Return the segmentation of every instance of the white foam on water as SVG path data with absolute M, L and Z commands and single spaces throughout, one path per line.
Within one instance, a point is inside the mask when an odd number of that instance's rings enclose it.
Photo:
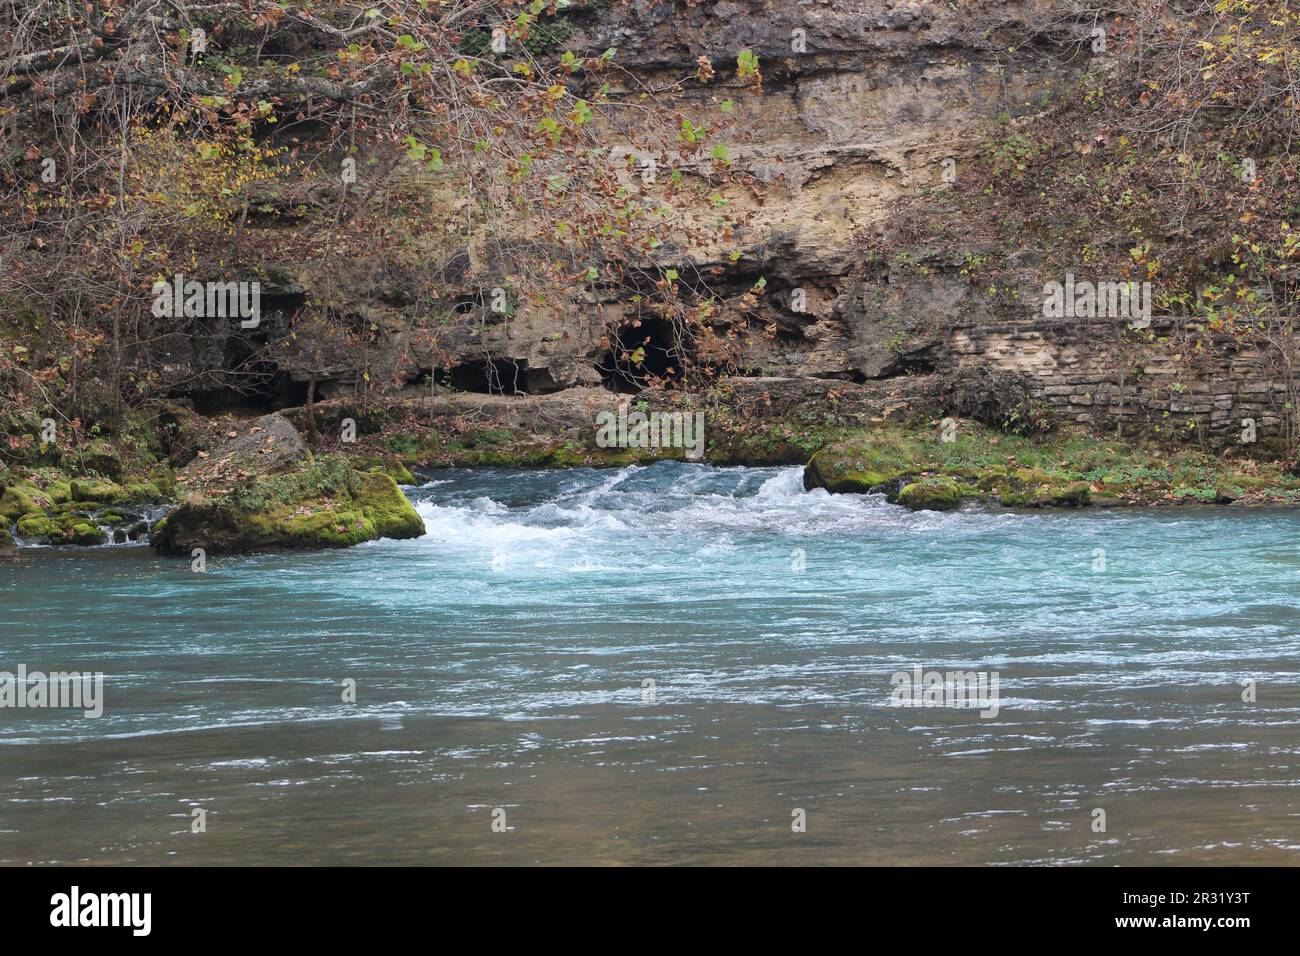
M 633 532 L 650 540 L 686 537 L 702 538 L 724 547 L 722 536 L 749 532 L 803 536 L 854 530 L 905 532 L 938 530 L 972 522 L 972 516 L 926 512 L 914 513 L 887 503 L 881 495 L 832 495 L 821 489 L 804 491 L 802 466 L 773 469 L 723 469 L 694 464 L 670 473 L 640 466 L 629 466 L 595 480 L 571 481 L 542 502 L 511 506 L 484 496 L 466 501 L 415 499 L 431 541 L 439 546 L 482 551 L 500 547 L 593 543 Z M 1006 516 L 977 515 L 975 522 L 992 523 Z M 754 488 L 753 472 L 768 473 Z

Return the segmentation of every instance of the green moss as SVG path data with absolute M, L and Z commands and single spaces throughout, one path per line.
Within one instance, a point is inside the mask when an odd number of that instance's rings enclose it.
M 360 491 L 356 497 L 356 502 L 363 515 L 373 523 L 373 536 L 401 539 L 420 537 L 425 533 L 424 522 L 409 500 L 402 494 L 395 481 L 387 475 L 379 474 L 363 475 Z
M 999 497 L 1000 503 L 1009 507 L 1076 507 L 1091 504 L 1091 489 L 1087 482 L 1079 481 L 1054 484 L 1039 484 L 1018 490 L 1003 491 Z
M 162 490 L 152 481 L 137 481 L 128 483 L 124 486 L 125 490 L 126 502 L 154 502 L 162 500 L 165 496 Z
M 47 539 L 53 534 L 58 533 L 58 527 L 54 521 L 44 514 L 36 514 L 23 517 L 17 522 L 16 531 L 23 539 Z
M 150 540 L 163 552 L 186 553 L 199 546 L 213 553 L 233 553 L 276 548 L 341 548 L 382 537 L 411 538 L 425 534 L 424 522 L 390 476 L 379 472 L 355 473 L 340 456 L 325 456 L 297 473 L 261 479 L 252 487 L 240 488 L 215 501 L 198 497 L 184 502 L 153 529 Z
M 809 487 L 824 487 L 833 492 L 863 492 L 913 477 L 921 473 L 938 470 L 953 457 L 953 448 L 939 441 L 937 432 L 933 437 L 894 425 L 881 425 L 868 431 L 854 434 L 814 455 L 805 474 L 805 484 Z M 953 463 L 957 465 L 974 464 L 957 458 Z
M 120 452 L 115 445 L 104 439 L 95 439 L 82 448 L 79 453 L 79 457 L 82 467 L 88 471 L 112 477 L 116 477 L 122 473 L 122 460 Z
M 387 437 L 384 441 L 384 445 L 391 451 L 405 460 L 410 460 L 420 455 L 423 445 L 419 437 L 409 434 L 398 434 Z
M 1038 439 L 998 432 L 973 423 L 961 422 L 955 441 L 943 442 L 937 429 L 886 424 L 848 435 L 813 455 L 805 469 L 805 487 L 822 487 L 834 492 L 862 492 L 883 486 L 887 492 L 901 480 L 907 486 L 923 484 L 908 495 L 909 502 L 926 493 L 922 479 L 941 476 L 959 484 L 963 496 L 1009 507 L 1076 507 L 1094 503 L 1112 505 L 1147 502 L 1220 500 L 1215 489 L 1232 487 L 1241 493 L 1226 496 L 1249 501 L 1277 501 L 1300 488 L 1300 479 L 1286 473 L 1278 463 L 1243 463 L 1249 474 L 1238 471 L 1238 464 L 1185 447 L 1176 448 L 1138 443 L 1127 445 L 1068 430 Z
M 84 523 L 74 524 L 69 534 L 65 535 L 65 543 L 81 545 L 92 545 L 105 543 L 106 537 L 94 524 Z
M 1049 490 L 1046 505 L 1060 507 L 1065 506 L 1076 507 L 1088 505 L 1090 501 L 1091 492 L 1089 484 L 1084 481 L 1075 481 L 1062 486 L 1058 486 Z
M 913 510 L 927 510 L 942 511 L 953 510 L 959 507 L 966 496 L 963 486 L 951 478 L 938 476 L 905 485 L 898 494 L 898 502 Z
M 401 461 L 386 461 L 370 469 L 388 475 L 398 484 L 413 485 L 418 483 L 416 476 Z
M 57 544 L 94 545 L 104 543 L 106 537 L 102 531 L 82 515 L 71 514 L 52 517 L 42 514 L 26 516 L 19 521 L 16 529 L 18 534 L 25 539 L 47 544 Z
M 502 428 L 494 429 L 479 429 L 469 437 L 468 444 L 475 445 L 483 444 L 494 445 L 502 445 L 510 443 L 514 437 L 509 430 Z
M 7 486 L 0 498 L 0 515 L 12 521 L 17 519 L 27 514 L 41 512 L 43 508 L 41 502 L 41 491 L 32 486 L 24 484 Z
M 306 515 L 295 515 L 277 522 L 273 519 L 259 519 L 268 522 L 264 530 L 292 547 L 346 547 L 379 537 L 374 524 L 363 511 L 348 508 L 344 509 L 329 509 Z
M 861 446 L 851 446 L 844 449 L 832 449 L 819 452 L 810 459 L 805 470 L 805 486 L 809 489 L 821 487 L 835 493 L 866 493 L 908 475 L 910 468 L 900 461 L 887 461 L 871 453 L 863 454 L 865 449 Z
M 711 422 L 710 435 L 706 450 L 706 458 L 710 463 L 720 465 L 775 466 L 802 463 L 831 440 L 831 430 L 822 423 L 802 420 L 802 416 L 781 419 L 765 424 L 759 424 L 745 416 L 715 415 Z
M 68 502 L 71 498 L 70 485 L 67 481 L 49 480 L 38 474 L 34 474 L 31 478 L 8 486 L 0 497 L 0 515 L 14 521 L 23 515 L 41 511 Z
M 77 501 L 94 502 L 104 504 L 121 504 L 131 500 L 128 489 L 116 483 L 94 479 L 74 479 L 71 483 L 71 498 Z

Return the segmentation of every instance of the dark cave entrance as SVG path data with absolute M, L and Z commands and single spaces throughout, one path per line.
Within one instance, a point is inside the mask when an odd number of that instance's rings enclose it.
M 646 387 L 652 378 L 672 383 L 679 382 L 683 376 L 683 363 L 689 358 L 689 343 L 671 320 L 660 318 L 646 318 L 622 326 L 610 337 L 611 349 L 596 366 L 605 384 L 616 391 L 626 393 L 635 393 Z
M 474 361 L 465 361 L 450 369 L 450 384 L 454 390 L 486 394 L 527 394 L 529 390 L 527 384 L 526 363 L 508 359 L 485 359 Z
M 191 395 L 195 411 L 205 416 L 230 412 L 263 414 L 304 405 L 308 402 L 308 382 L 295 380 L 290 374 L 279 369 L 272 363 L 256 363 L 240 370 L 242 384 L 238 387 L 226 386 L 194 391 Z M 318 386 L 313 400 L 320 401 L 322 397 Z
M 195 354 L 207 355 L 220 349 L 220 368 L 209 365 L 203 371 L 198 384 L 173 396 L 190 397 L 197 412 L 207 415 L 229 412 L 262 414 L 307 404 L 308 382 L 304 376 L 300 379 L 283 368 L 267 354 L 269 346 L 290 334 L 293 316 L 303 307 L 305 295 L 301 293 L 263 293 L 260 297 L 260 322 L 255 328 L 221 327 L 215 323 L 234 320 L 199 319 L 189 333 L 199 344 Z M 316 400 L 321 397 L 317 388 Z

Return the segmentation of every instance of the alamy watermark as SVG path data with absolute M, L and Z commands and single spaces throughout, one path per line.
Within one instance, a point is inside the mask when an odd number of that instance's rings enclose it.
M 103 712 L 103 673 L 55 672 L 28 671 L 26 664 L 19 664 L 16 673 L 0 670 L 0 708 L 35 709 L 55 708 L 80 709 L 86 718 L 99 718 Z
M 981 718 L 994 719 L 999 711 L 999 694 L 1000 676 L 998 671 L 949 671 L 925 670 L 919 663 L 910 671 L 898 671 L 891 678 L 892 691 L 890 701 L 892 706 L 979 708 Z
M 1151 283 L 1130 281 L 1077 281 L 1072 273 L 1067 273 L 1064 282 L 1051 281 L 1044 284 L 1042 314 L 1048 318 L 1119 318 L 1131 320 L 1133 329 L 1147 328 L 1151 322 Z
M 50 926 L 58 928 L 99 927 L 117 927 L 130 928 L 134 937 L 148 936 L 151 931 L 151 893 L 106 893 L 83 892 L 74 884 L 68 893 L 56 893 L 50 899 L 51 911 L 49 919 Z
M 599 448 L 681 448 L 686 450 L 686 458 L 694 460 L 703 457 L 705 441 L 705 412 L 664 412 L 654 411 L 647 413 L 635 410 L 629 412 L 626 405 L 621 405 L 618 412 L 602 411 L 596 415 L 595 423 L 597 428 L 596 443 Z
M 259 281 L 235 281 L 227 282 L 187 280 L 178 272 L 171 281 L 157 280 L 152 287 L 154 298 L 152 312 L 155 317 L 190 318 L 240 318 L 240 328 L 248 329 L 255 328 L 260 324 L 261 309 L 260 302 L 261 289 Z

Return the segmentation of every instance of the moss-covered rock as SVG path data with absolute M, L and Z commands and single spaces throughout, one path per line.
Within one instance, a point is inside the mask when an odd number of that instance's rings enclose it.
M 26 515 L 17 522 L 16 531 L 24 539 L 44 541 L 57 531 L 56 521 L 42 513 Z
M 50 469 L 43 469 L 34 473 L 31 480 L 40 490 L 41 497 L 48 498 L 52 503 L 57 504 L 65 503 L 72 500 L 70 479 L 61 472 Z
M 1077 507 L 1091 504 L 1092 494 L 1090 485 L 1084 481 L 1049 481 L 1033 484 L 1013 489 L 1003 489 L 998 496 L 999 502 L 1008 507 L 1037 508 L 1042 507 Z
M 39 500 L 40 491 L 30 484 L 20 484 L 7 486 L 0 498 L 0 515 L 10 521 L 16 520 L 27 514 L 43 512 L 43 507 Z
M 47 474 L 48 470 L 42 470 L 42 473 L 34 473 L 26 479 L 10 485 L 0 495 L 0 516 L 13 521 L 24 515 L 35 513 L 69 502 L 71 498 L 70 483 L 65 479 L 53 479 Z
M 1287 501 L 1300 496 L 1300 478 L 1286 474 L 1279 464 L 1211 456 L 1196 450 L 1120 443 L 1066 428 L 1035 438 L 1001 432 L 966 421 L 947 439 L 933 423 L 911 426 L 883 422 L 872 428 L 844 435 L 812 456 L 805 468 L 805 487 L 841 492 L 883 491 L 895 501 L 914 507 L 953 507 L 954 485 L 961 499 L 1014 508 L 1077 507 L 1093 504 L 1111 507 L 1144 503 L 1165 504 L 1202 501 Z
M 67 474 L 58 469 L 49 467 L 27 468 L 20 474 L 15 476 L 13 484 L 29 486 L 35 489 L 37 496 L 54 504 L 66 502 L 71 499 L 71 481 Z
M 356 500 L 361 509 L 373 523 L 376 537 L 403 539 L 419 537 L 425 533 L 424 521 L 411 503 L 402 493 L 393 479 L 389 475 L 372 474 L 361 476 L 361 484 Z
M 848 446 L 823 450 L 813 455 L 805 467 L 804 480 L 805 489 L 823 488 L 834 493 L 865 493 L 883 489 L 904 479 L 910 471 L 903 462 L 872 453 L 870 446 Z
M 340 548 L 379 538 L 414 538 L 425 532 L 423 521 L 389 474 L 356 472 L 341 455 L 329 455 L 300 465 L 298 469 L 273 475 L 251 476 L 218 489 L 208 482 L 186 496 L 180 505 L 152 530 L 151 541 L 162 552 L 187 554 L 197 547 L 211 553 L 236 553 L 275 549 Z
M 39 514 L 28 515 L 19 520 L 16 529 L 19 536 L 31 542 L 54 545 L 79 545 L 86 546 L 104 544 L 108 537 L 98 526 L 85 515 L 72 513 L 54 516 Z
M 412 485 L 417 484 L 418 480 L 406 465 L 399 461 L 386 461 L 369 469 L 390 476 L 397 484 Z
M 65 535 L 63 543 L 82 545 L 97 545 L 106 542 L 106 535 L 95 524 L 88 522 L 79 522 L 73 525 L 70 532 Z
M 95 439 L 86 445 L 80 452 L 79 456 L 82 469 L 115 478 L 121 474 L 123 465 L 121 455 L 117 447 L 106 439 Z
M 962 486 L 953 478 L 939 476 L 925 478 L 920 481 L 904 485 L 898 495 L 898 502 L 913 510 L 924 510 L 945 511 L 958 509 L 967 495 Z
M 95 479 L 74 479 L 71 483 L 71 496 L 74 501 L 83 502 L 91 502 L 101 504 L 121 504 L 132 500 L 130 492 L 126 487 L 112 482 Z

